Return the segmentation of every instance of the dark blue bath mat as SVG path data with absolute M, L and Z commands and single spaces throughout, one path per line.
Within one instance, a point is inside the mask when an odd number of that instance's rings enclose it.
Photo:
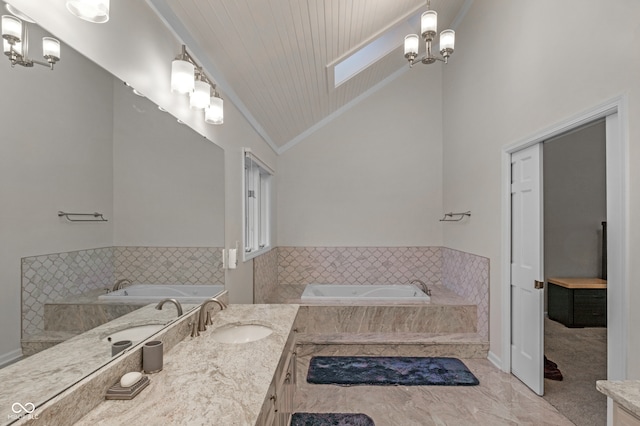
M 307 382 L 315 384 L 362 385 L 405 385 L 409 386 L 428 385 L 453 386 L 465 386 L 478 385 L 479 381 L 468 369 L 464 363 L 457 358 L 437 357 L 365 357 L 316 356 L 311 358 L 310 364 L 307 376 Z
M 368 416 L 364 414 L 328 413 L 294 413 L 292 417 L 290 425 L 293 426 L 375 426 L 373 420 Z

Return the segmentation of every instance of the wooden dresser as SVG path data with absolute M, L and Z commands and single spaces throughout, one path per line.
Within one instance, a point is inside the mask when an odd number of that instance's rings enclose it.
M 607 281 L 599 278 L 548 278 L 548 315 L 550 319 L 557 321 L 568 327 L 605 327 L 607 320 Z

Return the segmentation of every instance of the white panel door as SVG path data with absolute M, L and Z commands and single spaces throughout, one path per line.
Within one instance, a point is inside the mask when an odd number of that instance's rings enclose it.
M 539 395 L 543 395 L 544 390 L 543 369 L 543 289 L 535 287 L 536 281 L 543 282 L 543 267 L 542 262 L 543 243 L 542 214 L 543 210 L 542 189 L 542 142 L 512 154 L 511 159 L 511 216 L 512 220 L 511 243 L 511 316 L 512 330 L 511 345 L 512 373 Z

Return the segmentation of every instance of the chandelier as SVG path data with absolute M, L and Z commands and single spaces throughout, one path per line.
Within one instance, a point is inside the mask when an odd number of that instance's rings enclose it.
M 12 15 L 3 15 L 1 19 L 3 50 L 4 54 L 8 57 L 12 67 L 19 65 L 26 67 L 32 67 L 36 64 L 46 66 L 53 70 L 55 63 L 60 60 L 60 43 L 57 39 L 50 37 L 43 37 L 42 42 L 42 46 L 43 56 L 46 62 L 30 59 L 28 56 L 28 31 L 26 26 L 21 19 Z M 24 20 L 34 21 L 22 14 Z
M 193 109 L 200 109 L 205 111 L 205 122 L 212 124 L 223 124 L 223 101 L 216 89 L 216 85 L 212 83 L 201 68 L 186 50 L 186 46 L 183 44 L 181 52 L 172 63 L 171 80 L 171 91 L 176 93 L 189 94 L 190 100 L 190 107 Z
M 435 56 L 432 51 L 432 44 L 437 34 L 437 12 L 430 9 L 430 0 L 427 3 L 428 10 L 421 15 L 421 33 L 426 45 L 426 55 L 417 61 L 419 50 L 419 36 L 416 34 L 410 34 L 405 37 L 404 44 L 404 56 L 409 62 L 411 68 L 415 63 L 420 62 L 424 64 L 431 64 L 437 61 L 441 61 L 447 64 L 449 58 L 454 51 L 455 33 L 452 29 L 447 29 L 441 32 L 439 37 L 440 57 Z

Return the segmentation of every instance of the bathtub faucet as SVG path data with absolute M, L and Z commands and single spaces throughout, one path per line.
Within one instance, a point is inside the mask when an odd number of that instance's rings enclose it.
M 178 312 L 178 317 L 182 316 L 183 314 L 183 310 L 181 304 L 175 299 L 171 298 L 169 299 L 165 299 L 159 302 L 155 308 L 158 310 L 162 310 L 162 306 L 167 302 L 173 303 L 176 307 Z
M 121 279 L 116 281 L 112 289 L 112 291 L 116 291 L 122 289 L 125 285 L 129 285 L 133 283 L 128 279 Z
M 414 279 L 410 281 L 410 284 L 415 284 L 417 283 L 421 287 L 423 292 L 429 296 L 431 296 L 431 291 L 428 287 L 427 284 L 422 281 L 418 279 Z

